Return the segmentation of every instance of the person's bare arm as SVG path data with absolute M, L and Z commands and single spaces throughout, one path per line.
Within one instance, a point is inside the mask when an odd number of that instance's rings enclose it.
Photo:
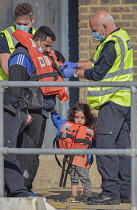
M 78 69 L 75 69 L 75 72 L 79 72 L 77 73 L 79 78 L 84 78 L 85 80 L 84 72 L 86 69 L 90 69 L 91 67 L 91 62 L 92 64 L 91 60 L 87 60 L 87 61 L 78 62 L 77 65 L 78 63 Z
M 67 61 L 62 64 L 64 65 L 61 65 L 62 75 L 63 78 L 66 78 L 74 76 L 74 77 L 78 77 L 85 78 L 84 73 L 85 70 L 90 69 L 91 69 L 91 67 L 92 61 L 90 60 L 86 60 L 88 61 L 77 62 L 79 63 L 74 63 Z
M 78 62 L 77 65 L 78 63 L 78 70 L 84 70 L 92 68 L 91 67 L 91 62 L 92 64 L 91 60 L 87 60 L 87 61 Z
M 10 56 L 10 54 L 6 53 L 0 53 L 0 65 L 2 69 L 7 76 L 9 75 L 8 64 L 8 60 Z
M 84 75 L 84 71 L 86 70 L 81 70 L 77 69 L 74 71 L 77 72 L 76 75 L 77 73 L 77 77 L 86 79 Z

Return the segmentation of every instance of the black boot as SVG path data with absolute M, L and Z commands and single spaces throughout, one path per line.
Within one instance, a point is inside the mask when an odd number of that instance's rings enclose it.
M 131 197 L 130 196 L 128 197 L 122 197 L 121 195 L 121 203 L 131 203 Z
M 107 197 L 107 196 L 100 194 L 99 193 L 98 197 L 89 197 L 87 201 L 87 204 L 90 205 L 119 205 L 121 202 L 120 198 Z

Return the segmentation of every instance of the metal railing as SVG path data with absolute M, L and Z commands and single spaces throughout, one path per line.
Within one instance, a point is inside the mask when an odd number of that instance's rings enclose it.
M 74 81 L 52 82 L 29 82 L 25 81 L 21 82 L 1 81 L 0 82 L 0 135 L 0 189 L 0 197 L 4 197 L 4 159 L 3 155 L 10 154 L 52 154 L 50 155 L 57 154 L 61 154 L 59 155 L 66 154 L 71 155 L 78 154 L 82 154 L 105 155 L 124 155 L 131 156 L 131 210 L 137 210 L 137 198 L 136 200 L 137 192 L 137 150 L 136 127 L 136 115 L 137 109 L 136 100 L 137 86 L 137 82 L 133 81 L 133 82 L 92 82 L 88 81 L 82 82 L 78 81 L 78 82 Z M 79 149 L 75 150 L 75 149 L 54 149 L 32 148 L 34 149 L 29 148 L 25 149 L 19 148 L 11 148 L 3 147 L 3 94 L 4 90 L 3 87 L 27 87 L 41 87 L 39 86 L 45 87 L 98 87 L 125 87 L 130 89 L 131 93 L 131 148 L 125 149 L 97 149 L 93 150 Z

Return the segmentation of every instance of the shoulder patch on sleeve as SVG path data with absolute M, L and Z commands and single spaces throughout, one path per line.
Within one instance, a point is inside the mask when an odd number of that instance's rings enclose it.
M 128 50 L 132 49 L 132 44 L 130 39 L 126 41 L 128 46 Z

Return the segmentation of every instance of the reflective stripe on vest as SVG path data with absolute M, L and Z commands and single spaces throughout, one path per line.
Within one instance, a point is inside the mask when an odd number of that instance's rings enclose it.
M 101 52 L 102 49 L 106 43 L 110 41 L 114 41 L 115 42 L 115 46 L 117 57 L 112 67 L 105 76 L 102 80 L 101 82 L 116 82 L 132 81 L 133 79 L 133 52 L 131 42 L 129 37 L 125 31 L 121 29 L 109 35 L 99 46 L 97 50 L 93 59 L 95 61 L 97 61 Z M 98 106 L 99 106 L 110 100 L 120 105 L 125 106 L 130 106 L 130 92 L 129 88 L 123 87 L 94 87 L 96 88 L 88 87 L 87 99 L 93 109 L 94 107 L 99 108 Z M 92 64 L 93 68 L 94 64 Z
M 15 26 L 12 26 L 0 32 L 1 35 L 4 34 L 6 38 L 8 45 L 8 46 L 10 53 L 14 53 L 13 52 L 15 49 L 15 47 L 18 41 L 12 36 L 12 34 L 15 30 Z M 6 75 L 5 74 L 2 69 L 1 67 L 0 69 L 0 80 L 8 80 L 8 76 Z M 33 28 L 32 29 L 32 34 L 34 34 L 36 30 Z

